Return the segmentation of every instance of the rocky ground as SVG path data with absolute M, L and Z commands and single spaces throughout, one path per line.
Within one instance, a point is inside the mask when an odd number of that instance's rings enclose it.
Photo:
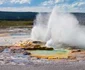
M 74 56 L 67 59 L 45 59 L 41 58 L 33 57 L 30 56 L 31 53 L 24 52 L 23 50 L 21 51 L 17 50 L 19 51 L 13 52 L 8 48 L 5 48 L 0 54 L 0 65 L 22 65 L 35 64 L 53 64 L 51 63 L 55 64 L 59 63 L 57 64 L 69 64 L 74 63 L 72 64 L 76 63 L 85 62 L 85 56 L 84 52 L 80 52 L 73 50 L 72 52 L 72 56 Z M 74 52 L 75 52 L 75 53 L 74 54 Z
M 44 59 L 42 58 L 32 57 L 31 58 L 30 53 L 27 53 L 22 50 L 23 51 L 12 51 L 8 48 L 6 47 L 2 47 L 5 45 L 9 45 L 14 43 L 15 44 L 14 42 L 19 42 L 21 40 L 28 40 L 28 36 L 29 38 L 28 34 L 25 35 L 21 32 L 23 32 L 22 30 L 18 29 L 19 30 L 16 34 L 16 30 L 8 30 L 4 32 L 6 34 L 3 34 L 3 28 L 0 32 L 1 33 L 0 38 L 0 45 L 3 45 L 1 46 L 0 47 L 0 70 L 85 70 L 85 51 L 81 52 L 78 50 L 77 51 L 75 50 L 74 49 L 70 55 L 72 55 L 72 57 L 68 57 L 71 59 L 50 59 L 52 60 L 48 59 Z M 30 46 L 30 44 L 31 43 L 27 44 L 29 43 L 26 44 L 21 46 L 26 48 Z M 15 48 L 18 49 L 20 48 L 12 47 L 11 49 Z M 32 46 L 31 48 L 32 49 L 34 48 L 32 48 L 33 46 L 37 47 L 34 45 L 31 45 Z M 10 35 L 8 34 L 9 32 L 10 34 Z M 44 49 L 46 49 L 45 46 Z M 24 30 L 27 31 L 29 30 Z M 7 31 L 7 35 L 6 33 Z M 26 31 L 25 33 L 27 33 Z M 39 49 L 38 47 L 37 49 Z
M 15 53 L 12 49 L 14 48 L 9 49 L 11 48 L 4 48 L 0 53 L 0 70 L 85 70 L 85 51 L 84 50 L 80 51 L 82 50 L 72 50 L 71 55 L 74 56 L 69 58 L 71 59 L 45 59 L 41 58 L 33 57 L 30 56 L 30 53 L 28 53 L 23 50 L 19 50 L 17 51 L 16 49 Z
M 0 70 L 85 70 L 85 60 L 68 60 L 64 59 L 56 60 L 58 59 L 54 60 L 42 59 L 38 59 L 35 57 L 31 57 L 27 55 L 19 54 L 15 54 L 4 51 L 5 52 L 0 53 Z

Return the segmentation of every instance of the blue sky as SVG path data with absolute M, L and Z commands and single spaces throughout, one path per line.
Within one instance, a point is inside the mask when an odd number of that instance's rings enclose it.
M 43 12 L 48 12 L 52 11 L 53 7 L 55 6 L 61 10 L 61 11 L 72 12 L 85 12 L 85 0 L 0 0 L 0 11 L 23 11 L 21 12 L 25 11 L 29 11 L 38 12 L 36 11 Z

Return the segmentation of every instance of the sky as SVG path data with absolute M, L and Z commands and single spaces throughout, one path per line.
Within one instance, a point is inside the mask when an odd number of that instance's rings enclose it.
M 0 0 L 0 11 L 12 11 L 27 12 L 29 11 L 34 12 L 51 12 L 54 6 L 55 6 L 62 11 L 69 12 L 85 12 L 85 0 Z

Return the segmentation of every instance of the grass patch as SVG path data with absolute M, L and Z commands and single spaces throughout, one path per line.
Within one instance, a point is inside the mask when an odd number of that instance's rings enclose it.
M 24 21 L 26 20 L 22 21 L 20 20 L 19 22 L 18 20 L 14 21 L 4 20 L 0 20 L 0 27 L 19 27 L 19 26 L 23 27 L 31 25 L 33 25 L 33 21 L 28 21 L 30 20 Z

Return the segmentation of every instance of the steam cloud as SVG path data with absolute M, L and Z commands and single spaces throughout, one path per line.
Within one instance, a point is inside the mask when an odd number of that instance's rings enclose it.
M 44 41 L 46 42 L 46 46 L 50 47 L 50 46 L 54 48 L 59 48 L 64 44 L 71 46 L 77 46 L 74 48 L 85 48 L 85 34 L 84 27 L 81 26 L 76 18 L 73 14 L 63 12 L 59 12 L 57 8 L 55 7 L 49 17 L 49 14 L 41 14 L 43 13 L 38 14 L 34 23 L 35 23 L 33 28 L 32 31 L 31 35 L 31 39 L 36 40 Z

